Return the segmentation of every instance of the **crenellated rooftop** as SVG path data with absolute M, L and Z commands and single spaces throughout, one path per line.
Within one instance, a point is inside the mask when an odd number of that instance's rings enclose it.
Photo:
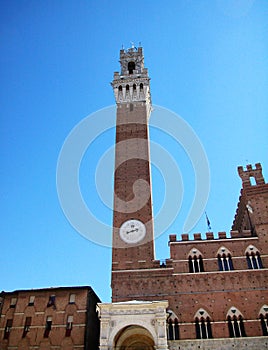
M 240 232 L 238 231 L 230 231 L 230 236 L 227 237 L 227 235 L 224 231 L 216 233 L 212 232 L 207 232 L 205 238 L 202 237 L 201 233 L 195 233 L 193 234 L 193 238 L 190 238 L 189 234 L 183 234 L 181 235 L 181 239 L 177 239 L 177 235 L 173 234 L 169 235 L 169 243 L 174 242 L 181 242 L 190 241 L 192 242 L 201 241 L 218 240 L 216 241 L 222 240 L 240 238 L 245 238 L 252 237 L 251 231 L 249 230 L 244 230 Z

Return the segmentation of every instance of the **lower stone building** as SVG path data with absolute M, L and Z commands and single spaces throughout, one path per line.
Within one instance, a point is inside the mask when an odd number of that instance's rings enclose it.
M 96 305 L 100 300 L 91 287 L 85 286 L 80 287 L 65 287 L 27 290 L 20 290 L 12 292 L 1 292 L 0 342 L 0 350 L 23 350 L 40 349 L 44 350 L 53 349 L 73 350 L 77 349 L 94 350 L 98 350 L 99 340 L 99 321 L 96 309 Z

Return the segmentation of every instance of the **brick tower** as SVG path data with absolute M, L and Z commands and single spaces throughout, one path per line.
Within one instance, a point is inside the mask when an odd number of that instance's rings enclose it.
M 259 240 L 264 244 L 268 242 L 264 240 L 268 229 L 268 212 L 267 208 L 268 198 L 268 187 L 263 177 L 261 164 L 257 163 L 254 169 L 251 165 L 247 165 L 246 171 L 242 167 L 238 167 L 238 173 L 242 181 L 242 189 L 232 229 L 241 232 L 244 230 L 248 230 L 251 232 L 251 236 L 258 236 Z
M 120 57 L 121 73 L 115 72 L 112 84 L 117 106 L 115 164 L 114 187 L 113 241 L 112 268 L 113 276 L 121 270 L 130 270 L 151 267 L 154 259 L 154 245 L 151 186 L 149 154 L 148 127 L 148 121 L 151 112 L 150 81 L 147 70 L 144 66 L 144 60 L 142 48 L 132 48 L 120 51 Z M 112 276 L 112 285 L 114 279 Z
M 105 317 L 109 314 L 111 324 L 116 325 L 117 335 L 114 329 L 110 328 L 110 344 L 131 344 L 133 333 L 136 339 L 140 339 L 139 332 L 149 331 L 153 338 L 156 349 L 222 349 L 226 350 L 247 348 L 258 349 L 267 348 L 268 324 L 268 186 L 265 182 L 260 164 L 238 167 L 238 173 L 242 180 L 242 188 L 231 232 L 208 232 L 204 235 L 195 232 L 192 237 L 183 233 L 178 240 L 176 234 L 170 234 L 169 239 L 170 254 L 163 264 L 154 257 L 148 136 L 147 122 L 151 111 L 149 78 L 143 66 L 142 48 L 120 51 L 121 75 L 116 72 L 112 83 L 117 105 L 116 154 L 114 193 L 113 263 L 112 268 L 112 296 L 113 304 L 103 306 Z M 161 308 L 164 304 L 168 307 L 162 310 L 162 316 L 166 325 L 166 332 L 162 332 L 164 326 L 157 313 L 153 320 L 145 315 L 153 315 L 153 306 Z M 103 326 L 103 338 L 107 329 Z M 125 339 L 129 339 L 129 343 L 125 343 Z M 138 324 L 143 330 L 137 329 Z

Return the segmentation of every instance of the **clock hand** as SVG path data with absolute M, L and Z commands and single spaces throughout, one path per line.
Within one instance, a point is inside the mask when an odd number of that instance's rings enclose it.
M 138 228 L 128 231 L 126 231 L 127 234 L 137 231 L 138 231 Z

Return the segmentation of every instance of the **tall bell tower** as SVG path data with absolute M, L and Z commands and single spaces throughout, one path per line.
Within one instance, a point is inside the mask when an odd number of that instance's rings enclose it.
M 148 122 L 152 107 L 150 93 L 150 80 L 147 70 L 144 66 L 144 59 L 142 47 L 132 48 L 125 50 L 120 50 L 120 58 L 121 72 L 115 72 L 113 80 L 111 84 L 113 88 L 117 107 L 114 187 L 113 237 L 112 270 L 112 274 L 128 270 L 152 267 L 154 258 L 154 242 L 151 185 L 149 144 L 148 135 Z

